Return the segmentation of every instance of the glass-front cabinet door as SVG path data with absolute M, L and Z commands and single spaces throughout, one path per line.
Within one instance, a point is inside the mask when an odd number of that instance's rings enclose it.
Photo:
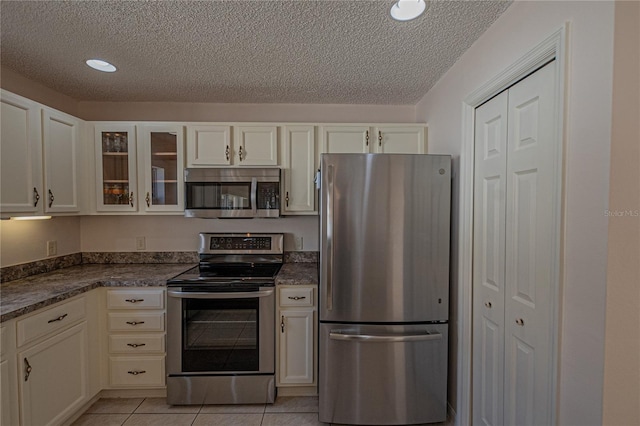
M 104 123 L 95 126 L 96 158 L 96 189 L 97 211 L 137 211 L 136 153 L 136 141 L 135 126 L 126 124 L 114 123 Z
M 145 125 L 139 127 L 139 138 L 141 146 L 141 154 L 139 162 L 139 169 L 144 175 L 144 189 L 141 193 L 141 205 L 145 211 L 184 212 L 183 190 L 184 180 L 184 126 L 172 125 Z

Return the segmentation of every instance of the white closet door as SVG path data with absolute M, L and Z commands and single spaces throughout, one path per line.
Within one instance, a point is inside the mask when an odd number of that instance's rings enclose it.
M 550 425 L 553 389 L 553 366 L 552 339 L 557 326 L 553 321 L 554 293 L 552 289 L 557 276 L 558 254 L 555 250 L 560 209 L 557 195 L 561 184 L 558 160 L 558 142 L 556 137 L 555 66 L 554 61 L 476 109 L 474 215 L 473 328 L 473 425 Z
M 554 61 L 509 89 L 509 118 L 507 163 L 506 258 L 505 349 L 505 396 L 505 424 L 518 425 L 536 425 L 549 424 L 551 419 L 552 361 L 551 344 L 553 320 L 551 288 L 553 284 L 557 252 L 555 254 L 556 222 L 560 209 L 555 200 L 556 188 L 560 185 L 557 173 L 557 144 L 554 132 L 556 116 L 555 105 L 555 62 Z
M 504 331 L 505 269 L 505 202 L 507 158 L 507 92 L 503 92 L 476 110 L 475 151 L 474 228 L 473 313 L 474 318 L 473 343 L 473 417 L 475 425 L 503 425 Z

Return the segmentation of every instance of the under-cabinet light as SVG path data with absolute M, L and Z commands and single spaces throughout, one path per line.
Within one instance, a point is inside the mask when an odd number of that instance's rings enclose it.
M 50 219 L 53 217 L 51 216 L 19 216 L 17 217 L 10 217 L 10 220 L 43 220 Z

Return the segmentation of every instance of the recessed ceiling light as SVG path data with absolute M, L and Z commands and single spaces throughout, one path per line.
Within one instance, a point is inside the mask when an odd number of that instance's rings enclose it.
M 391 8 L 390 13 L 393 19 L 400 21 L 408 21 L 416 18 L 420 16 L 426 9 L 426 4 L 425 0 L 398 0 Z
M 86 64 L 92 68 L 103 72 L 114 72 L 116 71 L 116 67 L 110 63 L 99 59 L 90 59 L 86 61 Z

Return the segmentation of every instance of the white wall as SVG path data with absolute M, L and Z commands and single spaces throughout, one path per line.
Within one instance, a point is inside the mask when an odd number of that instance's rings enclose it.
M 454 169 L 458 169 L 462 137 L 462 102 L 468 95 L 568 22 L 569 26 L 565 127 L 566 131 L 565 146 L 565 204 L 563 277 L 560 327 L 561 331 L 557 423 L 564 425 L 593 425 L 602 423 L 603 367 L 607 238 L 607 221 L 603 213 L 608 206 L 609 162 L 611 123 L 613 20 L 614 2 L 560 1 L 534 2 L 516 1 L 456 63 L 416 106 L 416 121 L 426 121 L 429 126 L 429 153 L 452 153 L 455 157 Z M 470 283 L 462 283 L 454 276 L 455 293 L 470 290 Z M 453 240 L 453 268 L 457 267 L 457 241 Z M 454 202 L 454 218 L 459 217 L 458 205 Z M 454 220 L 454 238 L 460 232 Z M 455 396 L 452 400 L 454 407 L 459 409 Z M 453 348 L 459 357 L 458 347 Z
M 80 251 L 80 217 L 57 217 L 49 220 L 24 221 L 4 220 L 0 221 L 0 266 L 4 267 L 47 258 L 46 241 L 57 241 L 57 256 L 76 253 Z
M 285 217 L 277 219 L 208 219 L 186 218 L 181 216 L 85 216 L 81 219 L 81 251 L 86 252 L 117 252 L 136 251 L 135 240 L 137 236 L 144 236 L 146 241 L 146 251 L 196 251 L 198 247 L 198 232 L 285 232 L 285 251 L 295 251 L 294 236 L 303 238 L 303 251 L 318 251 L 318 216 Z
M 614 74 L 612 123 L 610 201 L 609 211 L 616 214 L 609 217 L 606 336 L 603 417 L 603 425 L 640 425 L 640 290 L 637 286 L 640 282 L 640 211 L 640 125 L 637 120 L 640 115 L 640 2 L 617 2 L 615 13 Z

